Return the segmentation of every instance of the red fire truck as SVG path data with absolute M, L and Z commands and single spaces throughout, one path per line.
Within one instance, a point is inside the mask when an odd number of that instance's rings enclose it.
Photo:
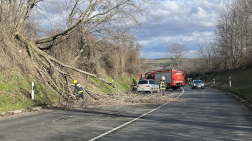
M 143 78 L 148 79 L 152 79 L 156 81 L 158 84 L 163 76 L 165 78 L 166 86 L 167 89 L 172 88 L 174 90 L 176 90 L 185 85 L 185 74 L 183 70 L 167 69 L 165 70 L 152 70 L 147 72 Z

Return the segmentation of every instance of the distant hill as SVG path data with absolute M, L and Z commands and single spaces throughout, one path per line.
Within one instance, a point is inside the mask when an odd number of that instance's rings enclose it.
M 149 69 L 151 70 L 164 69 L 169 69 L 173 68 L 173 62 L 171 58 L 149 58 L 147 59 L 143 59 L 142 62 L 143 63 L 147 65 L 149 65 Z M 186 68 L 186 66 L 184 66 L 188 64 L 187 62 L 192 60 L 195 58 L 181 58 L 181 62 L 180 63 L 182 68 L 180 69 Z

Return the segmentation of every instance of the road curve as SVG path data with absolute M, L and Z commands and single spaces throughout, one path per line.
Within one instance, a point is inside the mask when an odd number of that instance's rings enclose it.
M 151 140 L 149 141 L 158 140 L 158 141 L 165 140 L 171 140 L 186 141 L 190 140 L 195 141 L 200 140 L 236 140 L 246 141 L 252 140 L 252 126 L 248 118 L 244 113 L 241 108 L 237 103 L 235 99 L 230 95 L 210 88 L 202 89 L 191 89 L 188 87 L 184 87 L 186 92 L 181 98 L 185 100 L 183 103 L 168 104 L 162 107 L 158 110 L 149 115 L 144 117 L 138 121 L 127 127 L 115 133 L 105 137 L 100 140 L 104 141 L 111 140 L 116 140 L 120 139 L 120 141 L 127 140 Z

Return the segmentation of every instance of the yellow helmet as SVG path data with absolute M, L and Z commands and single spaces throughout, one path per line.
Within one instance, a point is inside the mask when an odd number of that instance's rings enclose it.
M 77 80 L 74 80 L 73 83 L 76 84 L 77 82 Z

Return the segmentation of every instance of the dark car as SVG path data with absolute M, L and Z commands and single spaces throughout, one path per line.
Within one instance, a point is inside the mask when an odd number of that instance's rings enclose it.
M 198 88 L 205 89 L 205 86 L 203 81 L 201 80 L 193 80 L 192 84 L 191 85 L 192 90 L 193 89 Z

